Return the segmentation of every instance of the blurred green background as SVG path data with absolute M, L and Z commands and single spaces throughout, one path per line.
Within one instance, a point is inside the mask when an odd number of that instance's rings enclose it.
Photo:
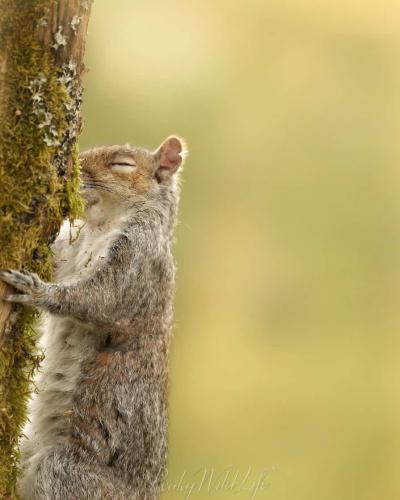
M 400 4 L 393 0 L 353 2 L 341 0 L 205 0 L 201 2 L 189 0 L 95 0 L 88 35 L 86 90 L 84 107 L 85 127 L 80 147 L 125 142 L 155 148 L 168 134 L 177 133 L 186 138 L 191 152 L 185 169 L 176 251 L 179 266 L 175 333 L 172 345 L 169 470 L 163 499 L 251 498 L 251 488 L 265 471 L 267 481 L 255 497 L 276 500 L 398 500 L 400 496 L 400 172 L 399 160 L 400 96 Z M 243 484 L 229 491 L 236 470 Z M 222 483 L 227 470 L 231 476 Z

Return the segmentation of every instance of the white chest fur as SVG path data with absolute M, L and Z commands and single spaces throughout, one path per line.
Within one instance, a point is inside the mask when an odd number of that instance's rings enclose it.
M 98 268 L 102 266 L 108 254 L 110 247 L 120 233 L 125 217 L 119 214 L 100 223 L 97 219 L 90 219 L 86 222 L 77 220 L 72 227 L 69 221 L 65 221 L 53 246 L 56 259 L 56 281 L 61 282 L 65 284 L 75 282 L 85 278 Z
M 29 406 L 29 410 L 31 422 L 26 425 L 24 432 L 26 438 L 21 444 L 26 470 L 33 471 L 46 450 L 64 441 L 61 431 L 65 426 L 65 412 L 69 411 L 75 387 L 79 382 L 82 361 L 94 350 L 94 343 L 90 328 L 72 318 L 46 314 L 43 319 L 42 332 L 40 343 L 45 355 L 45 359 L 36 381 L 39 393 L 35 395 Z M 65 284 L 74 283 L 87 277 L 104 264 L 111 246 L 120 233 L 126 216 L 110 211 L 107 218 L 97 209 L 90 214 L 87 222 L 77 221 L 72 228 L 69 222 L 65 222 L 53 246 L 56 263 L 56 281 Z

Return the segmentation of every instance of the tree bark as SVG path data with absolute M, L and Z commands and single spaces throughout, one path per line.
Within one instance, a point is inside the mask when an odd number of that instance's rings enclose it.
M 74 218 L 80 214 L 82 204 L 79 194 L 79 170 L 76 141 L 81 128 L 80 112 L 82 93 L 83 57 L 91 4 L 91 0 L 0 0 L 0 268 L 26 269 L 36 272 L 44 279 L 51 279 L 52 261 L 50 248 L 65 217 Z M 36 349 L 36 337 L 33 326 L 36 315 L 34 311 L 8 304 L 1 299 L 7 291 L 5 284 L 0 283 L 0 498 L 15 498 L 15 487 L 18 465 L 18 441 L 26 416 L 26 405 L 30 392 L 33 374 L 42 356 Z

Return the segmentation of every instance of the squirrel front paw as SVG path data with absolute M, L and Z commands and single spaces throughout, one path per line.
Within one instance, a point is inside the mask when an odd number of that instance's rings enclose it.
M 46 294 L 47 289 L 49 285 L 42 281 L 35 273 L 12 270 L 0 270 L 0 280 L 1 280 L 17 289 L 21 293 L 15 294 L 9 294 L 4 297 L 5 301 L 40 307 Z

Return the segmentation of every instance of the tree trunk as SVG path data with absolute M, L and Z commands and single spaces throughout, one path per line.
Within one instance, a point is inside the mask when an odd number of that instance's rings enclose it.
M 82 91 L 83 57 L 91 0 L 0 0 L 0 268 L 25 269 L 36 272 L 44 279 L 51 280 L 52 266 L 50 245 L 56 236 L 64 217 L 74 218 L 79 215 L 82 205 L 78 192 L 79 182 L 79 170 L 76 140 L 81 128 L 80 112 Z M 7 288 L 0 282 L 0 498 L 14 498 L 18 458 L 18 439 L 26 419 L 26 404 L 29 397 L 33 373 L 42 358 L 36 347 L 36 335 L 33 327 L 36 313 L 25 308 L 10 305 L 1 300 Z

